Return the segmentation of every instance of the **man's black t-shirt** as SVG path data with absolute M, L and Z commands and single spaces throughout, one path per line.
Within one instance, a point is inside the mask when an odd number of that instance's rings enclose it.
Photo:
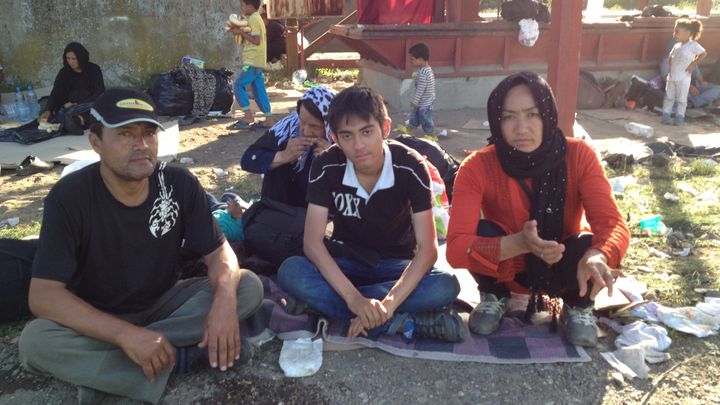
M 117 314 L 141 311 L 153 303 L 176 282 L 175 265 L 181 245 L 200 255 L 205 255 L 217 249 L 225 240 L 210 212 L 204 191 L 196 178 L 185 169 L 160 163 L 149 179 L 149 194 L 145 202 L 136 207 L 127 207 L 113 197 L 101 177 L 99 164 L 96 163 L 62 179 L 52 189 L 44 202 L 44 214 L 38 250 L 33 265 L 33 277 L 64 282 L 71 292 L 100 310 Z
M 376 184 L 374 190 L 364 190 L 357 180 L 352 162 L 348 161 L 338 146 L 334 145 L 315 159 L 312 165 L 308 190 L 308 202 L 328 208 L 334 224 L 333 235 L 335 239 L 374 250 L 379 253 L 381 258 L 413 259 L 416 241 L 412 225 L 412 215 L 432 208 L 432 195 L 429 172 L 424 159 L 415 151 L 395 141 L 390 140 L 384 143 L 385 159 L 381 175 Z

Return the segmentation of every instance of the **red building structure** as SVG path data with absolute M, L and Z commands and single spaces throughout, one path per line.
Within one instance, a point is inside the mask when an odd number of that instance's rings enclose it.
M 457 94 L 470 91 L 474 85 L 479 93 L 490 93 L 488 87 L 507 75 L 522 70 L 530 70 L 546 75 L 555 92 L 560 114 L 560 125 L 567 135 L 572 134 L 580 69 L 619 76 L 628 76 L 633 73 L 655 71 L 672 34 L 675 17 L 649 18 L 637 18 L 631 22 L 620 21 L 589 23 L 582 20 L 583 0 L 551 0 L 551 24 L 540 23 L 540 37 L 533 47 L 525 47 L 517 42 L 518 24 L 506 21 L 479 21 L 479 0 L 357 0 L 358 18 L 363 22 L 367 17 L 363 15 L 368 4 L 389 8 L 384 13 L 405 18 L 400 9 L 410 4 L 426 13 L 430 3 L 434 6 L 430 24 L 344 24 L 332 26 L 329 32 L 361 55 L 360 67 L 363 71 L 381 77 L 383 89 L 398 88 L 400 81 L 411 77 L 412 69 L 407 54 L 408 49 L 417 42 L 425 42 L 431 49 L 431 64 L 439 81 L 446 80 Z M 705 29 L 700 43 L 709 51 L 709 60 L 717 59 L 714 49 L 720 50 L 720 18 L 708 17 L 704 21 Z M 709 16 L 713 0 L 697 0 L 697 15 Z M 647 0 L 638 0 L 638 10 L 651 2 Z M 475 106 L 485 105 L 480 95 Z

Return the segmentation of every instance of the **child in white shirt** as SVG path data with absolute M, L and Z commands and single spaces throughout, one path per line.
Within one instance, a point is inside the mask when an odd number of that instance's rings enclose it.
M 678 41 L 670 51 L 669 64 L 669 71 L 666 81 L 666 87 L 663 105 L 663 124 L 672 125 L 671 114 L 673 106 L 677 102 L 677 108 L 675 116 L 675 125 L 684 125 L 688 93 L 691 82 L 691 75 L 696 66 L 707 56 L 707 52 L 696 40 L 700 38 L 703 24 L 699 21 L 682 18 L 675 21 L 674 36 Z

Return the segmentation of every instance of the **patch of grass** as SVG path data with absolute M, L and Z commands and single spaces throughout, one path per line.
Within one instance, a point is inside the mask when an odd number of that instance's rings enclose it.
M 358 77 L 359 73 L 359 69 L 350 69 L 328 68 L 317 68 L 311 65 L 308 69 L 308 78 L 313 79 L 321 79 L 329 81 L 356 81 Z
M 33 235 L 39 235 L 41 223 L 37 221 L 33 221 L 32 223 L 26 224 L 21 223 L 16 226 L 11 228 L 7 227 L 0 229 L 0 238 L 11 239 L 21 239 Z
M 717 163 L 711 160 L 705 159 L 697 159 L 692 161 L 690 165 L 690 169 L 689 174 L 692 176 L 714 176 L 717 172 Z
M 698 198 L 680 189 L 680 184 L 689 185 L 700 192 L 720 189 L 720 179 L 711 175 L 702 159 L 685 160 L 676 158 L 666 168 L 655 168 L 636 164 L 623 170 L 607 169 L 608 177 L 632 174 L 639 182 L 627 186 L 624 195 L 616 200 L 621 212 L 626 218 L 633 235 L 631 246 L 623 263 L 623 271 L 648 285 L 648 290 L 655 292 L 660 303 L 671 306 L 693 305 L 702 298 L 702 294 L 694 292 L 694 288 L 720 289 L 720 241 L 699 239 L 702 235 L 720 232 L 720 226 L 717 219 L 720 215 L 720 204 L 703 205 Z M 651 248 L 670 253 L 665 236 L 643 236 L 638 223 L 641 218 L 655 214 L 660 215 L 664 223 L 674 230 L 690 235 L 695 244 L 693 256 L 661 258 L 654 255 Z M 676 202 L 665 199 L 664 195 L 669 192 L 681 198 Z M 639 271 L 640 266 L 651 268 L 652 272 Z

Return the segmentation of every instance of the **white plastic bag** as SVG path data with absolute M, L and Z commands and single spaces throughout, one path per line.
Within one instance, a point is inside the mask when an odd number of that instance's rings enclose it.
M 528 47 L 532 47 L 536 42 L 539 36 L 539 26 L 537 21 L 532 19 L 526 18 L 528 19 L 523 19 L 518 22 L 520 27 L 518 36 L 518 40 L 521 45 Z
M 284 340 L 279 359 L 280 366 L 287 377 L 303 377 L 315 374 L 320 368 L 322 364 L 322 339 L 318 339 L 314 341 L 309 338 L 302 338 L 295 340 Z

